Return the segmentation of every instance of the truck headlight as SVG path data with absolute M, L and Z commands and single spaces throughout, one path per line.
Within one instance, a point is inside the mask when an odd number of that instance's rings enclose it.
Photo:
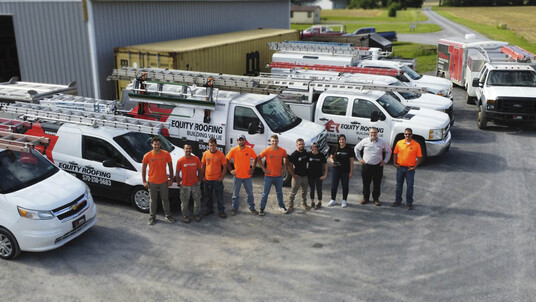
M 495 104 L 496 106 L 496 100 L 487 100 L 486 102 L 486 106 L 487 110 L 494 110 L 496 109 Z
M 444 130 L 442 129 L 431 129 L 429 132 L 429 140 L 438 140 L 443 139 Z
M 54 216 L 51 211 L 47 211 L 33 210 L 23 208 L 18 206 L 17 208 L 19 213 L 21 216 L 29 219 L 38 220 L 45 220 L 52 219 L 55 217 Z

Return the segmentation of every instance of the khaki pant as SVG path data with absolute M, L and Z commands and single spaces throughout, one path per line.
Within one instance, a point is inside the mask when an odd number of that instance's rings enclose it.
M 164 212 L 166 216 L 170 216 L 171 214 L 169 199 L 169 192 L 168 183 L 167 181 L 161 184 L 149 183 L 149 187 L 148 189 L 150 196 L 150 217 L 155 217 L 157 209 L 157 202 L 158 194 L 160 191 L 160 197 L 162 201 Z
M 190 216 L 189 207 L 189 200 L 192 195 L 194 202 L 194 216 L 200 216 L 201 200 L 201 194 L 200 187 L 199 183 L 192 186 L 181 186 L 180 189 L 181 211 L 183 216 Z
M 301 188 L 302 203 L 306 203 L 307 198 L 308 178 L 307 176 L 299 176 L 296 178 L 292 178 L 292 183 L 291 192 L 289 198 L 290 201 L 288 205 L 294 207 L 294 200 L 297 193 L 300 188 Z

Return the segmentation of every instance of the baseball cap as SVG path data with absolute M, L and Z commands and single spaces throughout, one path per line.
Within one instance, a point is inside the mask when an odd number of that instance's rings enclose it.
M 245 141 L 246 138 L 244 134 L 240 134 L 239 136 L 238 134 L 237 140 L 244 139 Z

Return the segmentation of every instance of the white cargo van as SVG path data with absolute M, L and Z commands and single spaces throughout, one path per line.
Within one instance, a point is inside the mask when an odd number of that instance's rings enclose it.
M 86 231 L 94 225 L 97 220 L 96 216 L 97 210 L 89 189 L 84 183 L 63 170 L 59 169 L 34 149 L 14 148 L 12 142 L 6 142 L 6 138 L 14 135 L 7 133 L 3 133 L 0 144 L 0 259 L 12 259 L 18 256 L 21 251 L 39 252 L 58 248 Z M 19 139 L 28 136 L 13 134 Z M 5 124 L 6 120 L 0 122 Z
M 47 111 L 47 107 L 28 104 L 13 104 L 6 107 L 5 111 L 22 114 L 27 110 L 33 116 L 40 116 L 37 120 L 18 131 L 31 135 L 50 138 L 50 145 L 44 149 L 44 153 L 55 165 L 82 180 L 90 186 L 94 195 L 103 196 L 113 199 L 129 201 L 138 210 L 142 212 L 149 212 L 149 193 L 143 186 L 141 171 L 143 155 L 152 149 L 150 142 L 152 135 L 120 128 L 100 126 L 91 126 L 65 121 L 68 116 L 67 111 L 75 118 L 75 110 L 65 110 L 54 108 Z M 184 150 L 175 146 L 161 135 L 162 148 L 170 153 L 175 164 L 184 154 Z M 173 195 L 178 195 L 178 188 L 176 184 L 171 187 Z M 51 118 L 56 116 L 56 120 L 64 120 L 59 122 Z

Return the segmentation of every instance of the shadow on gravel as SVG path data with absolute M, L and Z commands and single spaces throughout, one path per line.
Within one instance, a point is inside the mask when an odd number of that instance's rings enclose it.
M 425 214 L 428 216 L 436 216 L 440 215 L 444 217 L 446 215 L 451 215 L 454 217 L 461 215 L 467 216 L 482 217 L 513 219 L 518 217 L 515 215 L 508 214 L 501 212 L 489 211 L 473 209 L 453 208 L 437 206 L 423 204 L 421 205 L 419 204 L 415 206 L 413 213 L 417 213 L 420 211 L 428 212 Z M 411 212 L 410 210 L 406 212 Z
M 463 150 L 456 147 L 451 146 L 450 150 L 438 157 L 428 158 L 422 168 L 423 169 L 435 171 L 454 172 L 465 172 L 469 171 L 487 173 L 496 173 L 502 171 L 508 167 L 506 161 L 503 157 L 487 152 L 491 152 L 494 150 L 482 150 L 482 152 L 476 152 Z

